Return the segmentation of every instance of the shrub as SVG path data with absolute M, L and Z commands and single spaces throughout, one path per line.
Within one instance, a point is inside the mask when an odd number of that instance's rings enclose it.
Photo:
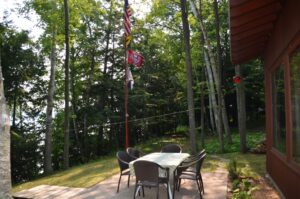
M 238 178 L 239 174 L 237 170 L 237 163 L 235 159 L 231 159 L 229 162 L 227 169 L 228 169 L 229 175 L 232 180 L 234 180 Z

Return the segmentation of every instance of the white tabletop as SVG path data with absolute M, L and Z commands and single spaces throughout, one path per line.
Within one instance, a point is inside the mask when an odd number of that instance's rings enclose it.
M 173 172 L 176 168 L 183 160 L 189 156 L 191 156 L 187 153 L 162 153 L 158 152 L 160 153 L 151 153 L 135 160 L 130 162 L 129 165 L 131 175 L 135 175 L 134 170 L 133 163 L 136 161 L 141 160 L 145 160 L 154 162 L 162 166 L 162 167 L 169 168 L 169 172 L 170 176 L 174 173 Z

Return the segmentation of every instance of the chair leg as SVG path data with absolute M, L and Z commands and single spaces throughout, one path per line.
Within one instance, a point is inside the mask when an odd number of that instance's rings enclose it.
M 181 183 L 181 179 L 178 180 L 177 191 L 179 191 Z
M 119 189 L 121 177 L 122 176 L 121 173 L 119 179 L 118 183 L 117 194 L 119 191 Z
M 197 179 L 196 181 L 198 188 L 198 190 L 200 195 L 200 199 L 202 199 L 202 193 L 199 182 L 198 181 Z
M 134 199 L 136 198 L 137 190 L 138 192 L 137 188 L 137 184 L 136 183 L 134 190 Z
M 143 197 L 145 197 L 144 188 L 144 186 L 142 186 Z
M 128 175 L 128 181 L 127 185 L 129 188 L 130 176 L 131 175 Z
M 202 175 L 200 173 L 200 179 L 203 193 L 204 195 L 204 183 L 203 185 Z
M 173 194 L 172 192 L 173 199 L 175 198 L 175 191 L 177 186 L 176 183 L 177 185 L 177 181 L 174 176 L 173 190 Z
M 169 183 L 167 183 L 167 198 L 170 199 L 171 190 L 170 187 Z M 173 199 L 174 199 L 174 198 L 173 197 Z
M 157 187 L 157 199 L 159 199 L 159 184 Z

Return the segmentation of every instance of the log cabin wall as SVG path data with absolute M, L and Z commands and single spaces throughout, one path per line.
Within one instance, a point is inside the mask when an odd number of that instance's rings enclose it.
M 300 47 L 300 0 L 288 0 L 284 2 L 282 11 L 279 13 L 279 17 L 271 34 L 269 39 L 263 56 L 265 63 L 265 82 L 266 116 L 266 122 L 267 138 L 268 142 L 267 146 L 268 150 L 267 155 L 267 171 L 280 189 L 284 196 L 288 199 L 300 198 L 299 196 L 300 186 L 300 165 L 294 162 L 292 158 L 292 145 L 293 141 L 292 130 L 293 126 L 291 104 L 291 98 L 289 57 L 294 50 Z M 284 83 L 285 105 L 286 145 L 286 149 L 285 152 L 280 152 L 273 147 L 273 125 L 273 117 L 272 90 L 272 72 L 280 65 L 284 65 Z
M 293 142 L 298 139 L 299 131 L 296 137 L 292 133 L 294 128 L 299 128 L 299 118 L 296 119 L 298 126 L 293 127 L 293 114 L 300 115 L 297 111 L 299 108 L 294 110 L 292 100 L 296 101 L 299 107 L 300 87 L 297 85 L 291 88 L 291 75 L 299 81 L 300 77 L 298 77 L 300 73 L 297 67 L 298 62 L 293 66 L 297 73 L 290 72 L 289 59 L 291 54 L 298 48 L 298 55 L 300 51 L 300 0 L 229 0 L 230 24 L 231 58 L 233 64 L 240 64 L 255 58 L 261 58 L 264 60 L 265 74 L 266 128 L 267 136 L 267 171 L 280 189 L 284 196 L 289 199 L 300 198 L 298 192 L 300 189 L 300 155 L 294 156 L 293 151 L 299 152 L 298 148 L 300 141 L 297 141 L 297 146 L 293 148 Z M 291 98 L 292 91 L 299 96 Z M 280 95 L 280 100 L 276 98 Z M 294 160 L 296 156 L 299 160 Z

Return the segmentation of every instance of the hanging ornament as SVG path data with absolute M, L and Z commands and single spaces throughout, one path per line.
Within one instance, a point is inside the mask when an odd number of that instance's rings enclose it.
M 233 81 L 235 84 L 239 84 L 241 81 L 241 77 L 239 76 L 235 76 L 233 77 Z

